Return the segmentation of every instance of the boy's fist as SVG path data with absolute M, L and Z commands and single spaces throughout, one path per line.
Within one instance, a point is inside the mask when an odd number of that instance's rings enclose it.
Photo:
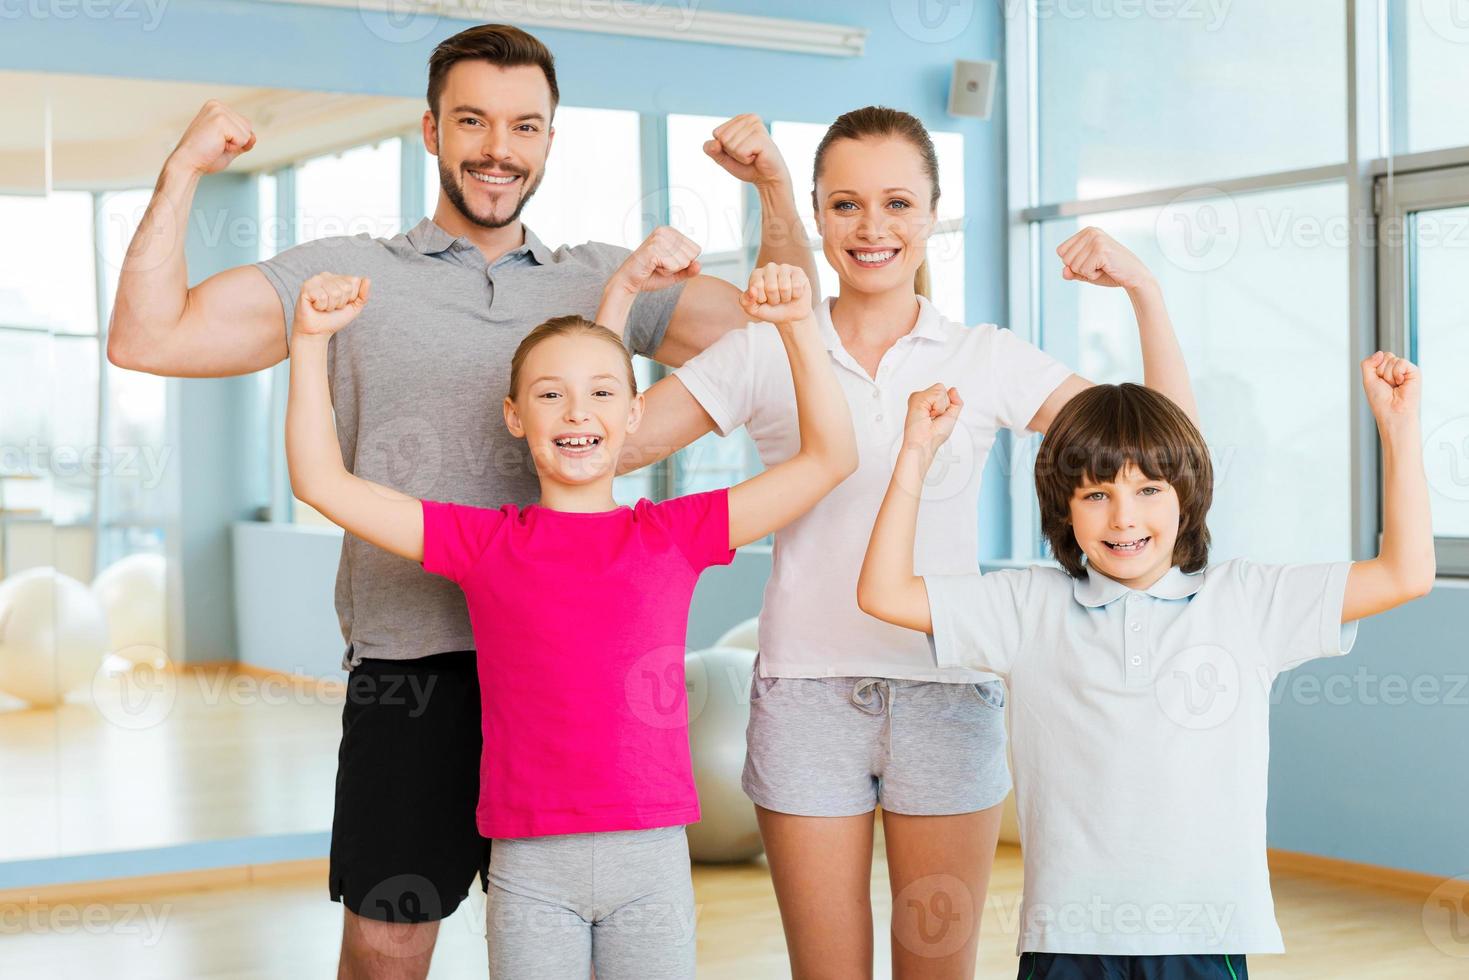
M 805 273 L 798 266 L 770 263 L 753 271 L 747 288 L 740 296 L 742 308 L 751 320 L 770 322 L 779 325 L 794 323 L 812 316 L 811 289 Z
M 929 461 L 952 433 L 963 407 L 963 401 L 956 389 L 937 382 L 928 388 L 912 393 L 909 398 L 904 430 L 904 447 L 920 449 Z
M 344 327 L 354 319 L 366 304 L 370 290 L 370 280 L 365 277 L 320 273 L 310 278 L 303 284 L 294 315 L 294 332 L 298 334 L 330 336 Z
M 1154 281 L 1151 273 L 1139 258 L 1102 230 L 1094 227 L 1085 227 L 1057 247 L 1057 253 L 1063 263 L 1062 275 L 1064 279 L 1085 281 L 1096 285 L 1132 289 L 1150 284 Z
M 1361 363 L 1363 385 L 1370 408 L 1380 424 L 1391 424 L 1401 421 L 1417 421 L 1421 391 L 1421 373 L 1418 367 L 1405 359 L 1388 352 L 1378 351 Z

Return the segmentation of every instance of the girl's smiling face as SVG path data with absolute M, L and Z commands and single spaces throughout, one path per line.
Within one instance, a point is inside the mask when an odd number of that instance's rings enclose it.
M 625 355 L 606 339 L 583 334 L 547 337 L 528 352 L 514 396 L 505 398 L 504 417 L 511 434 L 525 439 L 541 479 L 574 487 L 613 477 L 627 435 L 640 425 L 644 396 L 634 393 Z
M 1110 482 L 1085 480 L 1073 492 L 1070 502 L 1070 522 L 1077 543 L 1085 554 L 1089 566 L 1128 587 L 1141 590 L 1150 586 L 1170 570 L 1180 522 L 1179 497 L 1168 481 L 1151 479 L 1129 462 Z
M 817 225 L 823 240 L 824 254 L 841 279 L 842 286 L 868 294 L 910 287 L 926 253 L 926 243 L 935 221 L 932 181 L 926 173 L 921 152 L 907 140 L 896 138 L 838 139 L 827 148 L 815 189 Z

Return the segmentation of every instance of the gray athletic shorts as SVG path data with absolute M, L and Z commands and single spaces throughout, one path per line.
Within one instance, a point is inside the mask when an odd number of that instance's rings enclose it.
M 801 678 L 761 678 L 757 667 L 752 683 L 746 759 L 741 786 L 756 805 L 782 813 L 813 816 L 848 816 L 871 812 L 879 803 L 885 810 L 906 815 L 946 815 L 984 810 L 1003 802 L 1010 789 L 1004 717 L 1005 689 L 1001 683 L 940 683 L 865 677 Z
M 655 829 L 494 840 L 491 848 L 486 913 L 490 980 L 587 980 L 594 965 L 597 980 L 684 980 L 695 975 L 695 906 L 685 828 L 679 826 Z

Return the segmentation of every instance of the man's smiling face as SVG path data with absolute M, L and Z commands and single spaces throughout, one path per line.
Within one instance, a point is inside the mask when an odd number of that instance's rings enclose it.
M 485 228 L 500 228 L 514 223 L 541 182 L 553 137 L 551 91 L 544 72 L 536 65 L 501 67 L 479 59 L 467 59 L 454 64 L 447 73 L 439 101 L 437 122 L 426 118 L 426 130 L 431 124 L 430 142 L 436 146 L 442 192 L 466 219 Z

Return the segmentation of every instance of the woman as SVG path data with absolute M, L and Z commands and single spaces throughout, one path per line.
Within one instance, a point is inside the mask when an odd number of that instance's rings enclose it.
M 760 649 L 752 693 L 744 788 L 756 805 L 795 977 L 870 977 L 873 944 L 869 886 L 875 808 L 881 804 L 893 900 L 893 972 L 896 977 L 973 977 L 981 916 L 1008 780 L 1001 684 L 991 673 L 937 668 L 923 636 L 870 618 L 856 606 L 857 571 L 892 468 L 910 392 L 937 382 L 961 388 L 969 398 L 949 447 L 926 484 L 915 558 L 921 574 L 977 572 L 978 496 L 983 465 L 1000 427 L 1042 433 L 1066 401 L 1090 384 L 1044 353 L 993 324 L 969 328 L 946 318 L 926 300 L 925 248 L 939 201 L 937 162 L 931 140 L 918 119 L 899 111 L 872 106 L 842 115 L 830 128 L 816 151 L 813 198 L 825 256 L 840 277 L 840 294 L 815 308 L 823 338 L 852 411 L 859 448 L 859 469 L 805 515 L 778 533 L 760 626 Z M 767 467 L 789 457 L 800 446 L 795 404 L 779 336 L 765 324 L 729 333 L 649 391 L 645 425 L 630 438 L 626 469 L 666 456 L 708 432 L 748 428 Z M 1059 247 L 1064 278 L 1126 288 L 1139 320 L 1147 383 L 1167 394 L 1187 393 L 1186 374 L 1160 292 L 1143 263 L 1099 231 L 1087 228 Z

